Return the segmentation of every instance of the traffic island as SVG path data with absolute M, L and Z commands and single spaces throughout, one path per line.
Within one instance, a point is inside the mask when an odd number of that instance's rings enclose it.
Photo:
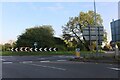
M 99 63 L 107 63 L 116 64 L 120 64 L 120 56 L 116 58 L 114 56 L 112 57 L 90 57 L 82 58 L 84 57 L 77 58 L 73 58 L 69 59 L 69 61 L 82 62 L 86 62 Z

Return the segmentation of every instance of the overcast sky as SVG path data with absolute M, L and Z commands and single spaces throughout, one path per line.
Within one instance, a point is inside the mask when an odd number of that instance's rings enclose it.
M 7 42 L 10 40 L 16 40 L 18 35 L 19 35 L 24 32 L 26 28 L 30 28 L 35 26 L 38 25 L 52 25 L 54 30 L 55 30 L 55 36 L 61 36 L 62 34 L 62 28 L 61 26 L 65 24 L 69 19 L 69 17 L 73 17 L 78 16 L 80 11 L 87 12 L 88 10 L 92 10 L 94 9 L 93 4 L 93 2 L 3 2 L 5 3 L 0 3 L 1 8 L 0 9 L 1 11 L 2 9 L 2 22 L 0 21 L 2 24 L 1 31 L 2 29 L 2 39 L 0 39 L 1 44 L 2 43 Z M 113 19 L 118 19 L 118 3 L 116 2 L 96 2 L 97 13 L 101 14 L 103 21 L 104 21 L 103 24 L 108 34 L 108 39 L 110 42 L 111 38 L 111 34 L 110 23 L 112 20 Z

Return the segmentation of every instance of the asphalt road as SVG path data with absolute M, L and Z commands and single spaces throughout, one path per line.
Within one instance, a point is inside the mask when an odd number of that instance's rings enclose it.
M 77 62 L 73 62 L 66 60 L 69 58 L 74 56 L 43 56 L 45 57 L 39 56 L 40 57 L 36 56 L 22 56 L 24 57 L 16 56 L 15 57 L 11 56 L 12 57 L 2 57 L 4 58 L 0 60 L 4 61 L 2 63 L 2 77 L 5 78 L 118 78 L 118 73 L 120 70 L 120 69 L 116 67 L 118 67 L 118 65 L 112 64 L 93 63 Z

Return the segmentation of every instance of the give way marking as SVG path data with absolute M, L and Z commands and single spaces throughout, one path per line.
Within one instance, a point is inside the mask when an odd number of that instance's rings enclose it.
M 112 69 L 118 71 L 120 70 L 120 68 L 113 68 L 107 67 L 110 69 Z
M 52 66 L 48 66 L 35 64 L 30 64 L 30 65 L 42 67 L 47 68 L 55 69 L 65 71 L 67 69 L 56 67 Z

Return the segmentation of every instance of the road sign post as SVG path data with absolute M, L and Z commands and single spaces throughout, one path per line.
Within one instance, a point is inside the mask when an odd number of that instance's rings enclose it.
M 118 57 L 119 55 L 119 49 L 116 43 L 115 46 L 115 56 Z
M 34 42 L 34 46 L 36 49 L 37 45 L 37 42 Z
M 104 32 L 103 26 L 94 26 L 88 25 L 88 27 L 83 28 L 83 35 L 88 42 L 89 40 L 90 51 L 91 49 L 91 43 L 92 41 L 96 41 L 96 55 L 98 55 L 98 48 L 101 44 L 102 45 L 103 38 Z M 97 42 L 96 40 L 97 38 Z M 96 36 L 96 34 L 97 34 L 97 35 Z
M 81 58 L 80 57 L 80 48 L 76 48 L 75 53 L 77 59 Z

